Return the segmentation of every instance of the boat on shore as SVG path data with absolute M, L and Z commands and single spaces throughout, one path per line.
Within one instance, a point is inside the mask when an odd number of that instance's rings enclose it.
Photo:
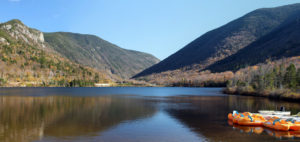
M 282 119 L 280 119 L 276 117 L 269 119 L 268 121 L 263 124 L 263 126 L 267 127 L 268 128 L 280 131 L 289 131 L 290 129 L 291 124 L 287 121 Z
M 248 112 L 239 113 L 238 111 L 234 110 L 233 113 L 229 113 L 228 116 L 228 120 L 232 121 L 234 125 L 235 124 L 245 126 L 263 126 L 272 129 L 280 131 L 300 131 L 300 117 L 298 116 L 292 116 L 290 111 L 281 111 L 263 110 L 259 110 L 258 113 L 254 113 Z
M 289 111 L 280 111 L 266 110 L 259 110 L 258 113 L 262 115 L 275 115 L 286 116 L 290 116 L 291 114 L 291 112 Z

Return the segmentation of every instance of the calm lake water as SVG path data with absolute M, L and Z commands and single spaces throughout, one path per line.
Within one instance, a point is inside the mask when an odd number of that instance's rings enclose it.
M 294 103 L 274 101 L 263 98 L 240 96 L 226 95 L 221 93 L 221 88 L 155 88 L 133 87 L 125 87 L 121 88 L 0 88 L 0 141 L 9 142 L 24 142 L 28 141 L 47 142 L 57 141 L 68 142 L 151 142 L 155 141 L 168 142 L 172 142 L 217 141 L 226 141 L 230 142 L 251 141 L 300 141 L 300 133 L 294 132 L 284 132 L 268 130 L 261 127 L 244 127 L 236 126 L 227 121 L 227 114 L 235 109 L 241 111 L 248 111 L 255 112 L 260 109 L 277 109 L 282 106 L 296 114 L 300 109 L 300 104 Z

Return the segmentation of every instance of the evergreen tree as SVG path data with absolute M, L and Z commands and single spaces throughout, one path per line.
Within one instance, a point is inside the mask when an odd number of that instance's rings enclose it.
M 284 83 L 287 87 L 292 88 L 296 88 L 297 82 L 296 74 L 297 76 L 296 68 L 294 64 L 289 64 L 291 65 L 287 68 L 286 73 L 284 77 Z
M 280 88 L 280 84 L 279 79 L 280 75 L 279 77 L 280 71 L 280 70 L 278 66 L 277 66 L 275 67 L 274 67 L 273 71 L 275 75 L 274 82 L 274 87 L 276 88 Z
M 271 89 L 273 89 L 275 86 L 275 82 L 276 74 L 274 70 L 272 71 L 266 75 L 265 80 L 265 85 L 266 83 L 265 87 Z
M 277 77 L 278 88 L 282 89 L 283 88 L 284 78 L 285 67 L 284 66 L 286 65 L 282 64 L 279 66 L 279 73 Z
M 3 78 L 0 77 L 0 86 L 4 85 L 6 82 Z
M 298 68 L 297 73 L 296 77 L 297 76 L 296 78 L 297 80 L 297 85 L 299 88 L 300 84 L 300 68 Z
M 256 75 L 254 78 L 252 83 L 251 83 L 254 88 L 261 90 L 265 88 L 265 79 L 264 75 Z
M 94 82 L 97 83 L 100 81 L 100 78 L 98 74 L 95 74 Z

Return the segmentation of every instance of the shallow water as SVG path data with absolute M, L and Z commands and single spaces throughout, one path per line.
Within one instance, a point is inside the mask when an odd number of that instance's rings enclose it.
M 158 141 L 169 142 L 184 141 L 188 142 L 199 141 L 234 141 L 238 142 L 243 141 L 300 141 L 300 133 L 294 132 L 281 132 L 269 130 L 261 127 L 242 127 L 234 125 L 227 121 L 227 114 L 235 109 L 241 111 L 248 111 L 255 112 L 260 109 L 278 109 L 283 106 L 295 113 L 300 111 L 300 104 L 281 101 L 274 101 L 263 98 L 240 96 L 226 95 L 221 93 L 221 88 L 166 88 L 122 87 L 118 88 L 0 88 L 0 141 L 10 142 L 29 141 L 65 141 L 70 142 L 85 141 L 97 142 L 101 141 L 118 142 L 147 142 Z

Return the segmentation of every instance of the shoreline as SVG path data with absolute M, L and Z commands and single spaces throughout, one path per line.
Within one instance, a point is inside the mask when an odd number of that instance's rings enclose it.
M 254 90 L 248 90 L 244 88 L 232 87 L 228 87 L 224 89 L 221 91 L 225 94 L 233 95 L 248 96 L 261 97 L 268 98 L 274 100 L 283 101 L 298 102 L 299 104 L 300 100 L 300 93 L 294 92 L 290 90 L 286 89 L 270 90 L 264 90 L 260 91 Z

